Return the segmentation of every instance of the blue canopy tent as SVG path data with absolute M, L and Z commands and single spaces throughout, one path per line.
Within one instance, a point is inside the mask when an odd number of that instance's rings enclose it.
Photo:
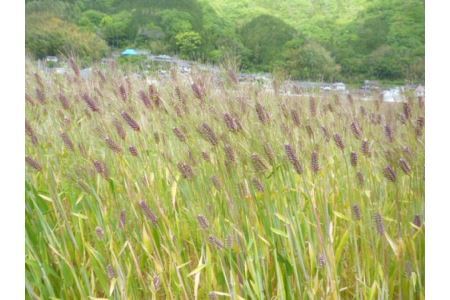
M 128 49 L 124 50 L 121 54 L 123 56 L 134 56 L 138 55 L 138 52 L 134 49 Z

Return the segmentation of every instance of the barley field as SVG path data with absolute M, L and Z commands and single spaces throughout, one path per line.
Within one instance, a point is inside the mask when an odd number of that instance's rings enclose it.
M 191 82 L 173 70 L 169 78 L 156 85 L 113 66 L 94 67 L 92 77 L 84 80 L 75 61 L 71 60 L 72 71 L 64 75 L 42 73 L 31 60 L 26 65 L 26 173 L 25 181 L 26 224 L 26 299 L 425 299 L 424 160 L 424 100 L 410 95 L 406 103 L 384 103 L 375 95 L 371 101 L 363 101 L 356 95 L 337 95 L 321 93 L 288 96 L 281 94 L 276 80 L 273 91 L 238 83 L 233 72 L 223 72 L 222 80 L 216 80 L 208 73 L 194 70 Z

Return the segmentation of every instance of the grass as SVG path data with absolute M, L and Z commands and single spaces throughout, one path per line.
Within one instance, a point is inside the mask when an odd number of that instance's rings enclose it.
M 26 200 L 26 299 L 226 299 L 423 299 L 425 294 L 424 269 L 424 163 L 423 108 L 416 99 L 410 99 L 409 104 L 368 101 L 324 94 L 289 97 L 234 83 L 225 75 L 219 83 L 207 73 L 193 70 L 194 88 L 177 73 L 150 89 L 145 80 L 129 76 L 115 67 L 98 68 L 88 80 L 76 76 L 76 71 L 65 75 L 43 74 L 28 60 L 26 74 L 27 167 L 25 180 Z M 362 152 L 363 139 L 368 141 L 370 154 Z M 341 137 L 343 144 L 335 143 L 335 133 Z M 351 128 L 352 121 L 358 123 L 356 131 Z M 385 170 L 389 165 L 394 173 Z

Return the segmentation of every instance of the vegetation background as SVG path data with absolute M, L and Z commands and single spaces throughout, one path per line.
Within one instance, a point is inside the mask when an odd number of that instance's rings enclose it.
M 424 81 L 424 46 L 425 36 L 423 0 L 283 0 L 279 1 L 259 0 L 252 1 L 246 0 L 131 0 L 127 1 L 113 0 L 42 0 L 30 1 L 26 2 L 26 49 L 32 55 L 39 58 L 47 55 L 74 54 L 82 58 L 82 63 L 90 63 L 106 55 L 113 50 L 128 47 L 147 49 L 156 54 L 177 54 L 185 58 L 206 62 L 219 63 L 230 57 L 237 59 L 242 70 L 254 72 L 264 71 L 279 72 L 295 79 L 331 81 L 335 80 L 356 81 L 369 78 L 391 81 L 420 82 Z

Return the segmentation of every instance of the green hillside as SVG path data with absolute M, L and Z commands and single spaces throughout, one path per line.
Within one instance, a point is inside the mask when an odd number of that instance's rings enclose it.
M 249 71 L 280 71 L 293 78 L 300 79 L 357 81 L 367 78 L 398 80 L 424 81 L 424 0 L 401 1 L 397 0 L 325 0 L 317 1 L 295 0 L 274 1 L 262 0 L 253 1 L 221 0 L 133 0 L 129 1 L 111 0 L 74 0 L 68 1 L 40 0 L 27 2 L 26 9 L 27 22 L 26 41 L 28 53 L 38 57 L 60 54 L 76 54 L 88 62 L 103 55 L 104 42 L 112 49 L 130 47 L 146 49 L 158 54 L 176 54 L 185 58 L 216 63 L 232 57 L 239 61 L 241 69 Z M 62 28 L 56 24 L 65 24 Z M 70 38 L 75 33 L 77 38 Z

